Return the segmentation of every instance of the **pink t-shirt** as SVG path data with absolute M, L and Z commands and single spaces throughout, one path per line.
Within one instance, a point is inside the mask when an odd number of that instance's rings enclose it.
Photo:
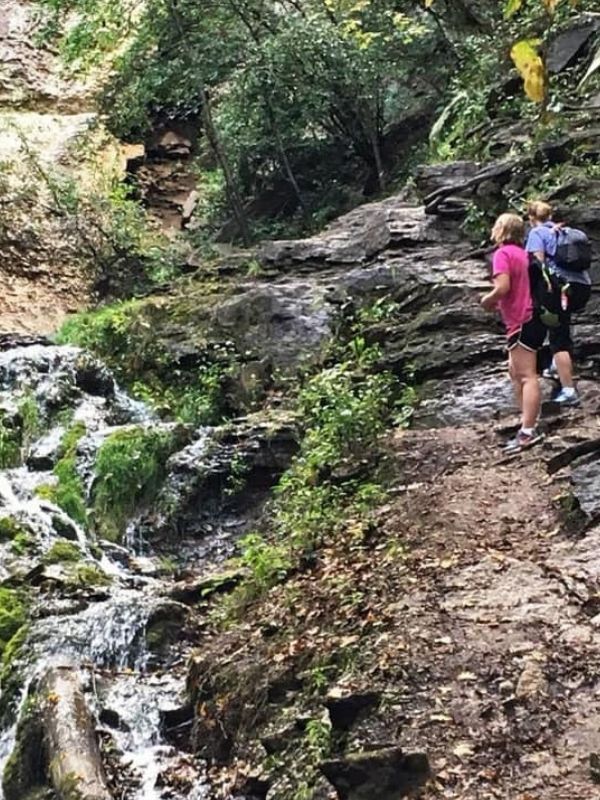
M 504 244 L 498 248 L 493 257 L 493 277 L 507 272 L 510 278 L 510 291 L 498 301 L 498 306 L 509 337 L 526 322 L 532 318 L 533 310 L 533 304 L 531 296 L 529 276 L 529 256 L 523 248 L 514 244 Z

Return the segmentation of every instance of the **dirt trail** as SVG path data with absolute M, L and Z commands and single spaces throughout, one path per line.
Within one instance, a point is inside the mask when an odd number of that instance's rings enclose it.
M 548 433 L 544 444 L 511 460 L 502 459 L 499 436 L 488 425 L 411 431 L 398 436 L 393 446 L 402 471 L 396 499 L 383 522 L 388 531 L 403 530 L 408 552 L 406 567 L 415 588 L 394 606 L 402 642 L 395 668 L 402 691 L 386 724 L 396 724 L 404 748 L 428 752 L 437 777 L 423 798 L 554 800 L 600 797 L 600 786 L 595 786 L 595 754 L 600 752 L 600 593 L 600 526 L 569 508 L 572 500 L 568 467 L 550 476 L 546 462 L 569 443 L 597 438 L 600 429 L 593 410 L 598 400 L 598 389 L 590 384 L 586 390 L 587 411 L 572 411 L 547 422 Z

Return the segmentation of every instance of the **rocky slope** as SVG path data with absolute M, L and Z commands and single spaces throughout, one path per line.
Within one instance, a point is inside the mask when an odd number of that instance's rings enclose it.
M 91 85 L 66 77 L 57 54 L 39 44 L 40 26 L 35 4 L 24 0 L 3 0 L 0 4 L 0 191 L 0 245 L 3 297 L 0 309 L 3 331 L 50 332 L 58 327 L 67 314 L 78 310 L 89 301 L 93 277 L 85 267 L 72 230 L 67 232 L 49 182 L 56 169 L 64 170 L 91 191 L 102 175 L 122 168 L 120 148 L 97 127 Z

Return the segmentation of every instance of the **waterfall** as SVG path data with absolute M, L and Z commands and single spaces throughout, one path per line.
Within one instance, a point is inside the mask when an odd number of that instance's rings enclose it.
M 118 796 L 132 800 L 160 800 L 177 796 L 161 774 L 185 767 L 188 783 L 179 796 L 202 800 L 207 790 L 202 767 L 192 756 L 164 738 L 164 718 L 185 706 L 184 685 L 187 656 L 191 645 L 177 637 L 177 648 L 161 646 L 162 626 L 183 626 L 188 609 L 168 597 L 169 580 L 159 577 L 159 562 L 134 515 L 123 532 L 122 546 L 93 535 L 93 528 L 70 516 L 56 498 L 57 466 L 69 427 L 80 423 L 82 434 L 73 451 L 73 462 L 88 504 L 94 490 L 96 456 L 105 441 L 116 432 L 137 429 L 170 432 L 174 426 L 156 420 L 150 411 L 120 390 L 105 367 L 79 348 L 37 344 L 12 348 L 0 354 L 0 457 L 8 461 L 3 449 L 21 429 L 18 458 L 0 471 L 0 516 L 23 535 L 0 542 L 0 579 L 30 589 L 31 605 L 23 643 L 11 668 L 20 674 L 17 690 L 9 678 L 0 698 L 6 709 L 0 740 L 0 768 L 3 772 L 15 744 L 17 718 L 29 690 L 53 666 L 73 668 L 80 674 L 87 705 L 95 714 L 103 741 L 111 743 L 107 772 L 116 770 L 126 778 Z M 74 550 L 77 564 L 53 562 L 57 542 Z M 23 403 L 35 411 L 35 426 L 23 435 Z M 78 584 L 81 567 L 102 580 Z M 207 431 L 199 432 L 195 454 L 206 449 Z

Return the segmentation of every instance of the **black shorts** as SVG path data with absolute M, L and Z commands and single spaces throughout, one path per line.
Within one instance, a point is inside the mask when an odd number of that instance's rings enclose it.
M 573 346 L 570 329 L 571 323 L 571 311 L 560 312 L 559 319 L 559 325 L 555 328 L 549 328 L 549 342 L 550 350 L 553 355 L 557 353 L 566 351 L 572 354 Z M 589 299 L 591 293 L 591 289 L 590 285 L 572 283 L 569 288 L 569 306 L 575 312 L 583 309 Z
M 507 348 L 509 351 L 520 345 L 529 351 L 536 352 L 542 347 L 546 337 L 547 329 L 535 314 L 532 319 L 522 325 L 520 329 L 511 334 L 508 338 Z

